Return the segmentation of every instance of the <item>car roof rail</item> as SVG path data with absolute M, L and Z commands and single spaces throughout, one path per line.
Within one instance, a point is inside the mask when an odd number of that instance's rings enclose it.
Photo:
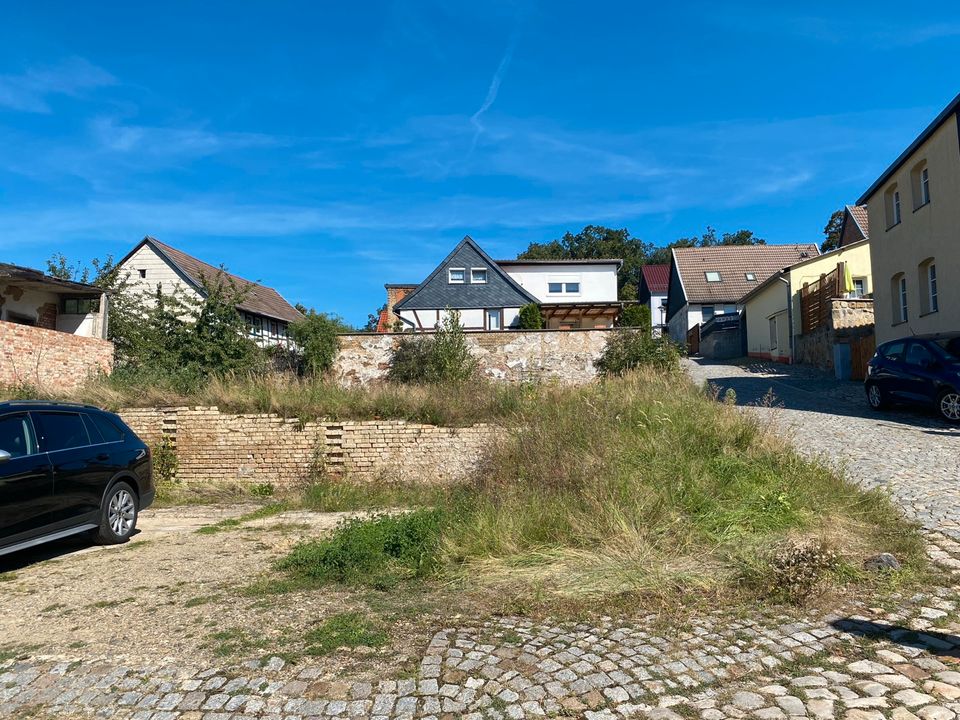
M 14 399 L 12 400 L 0 401 L 0 406 L 9 406 L 13 405 L 20 406 L 60 406 L 78 408 L 93 409 L 100 410 L 97 406 L 91 404 L 67 401 L 47 400 L 18 400 Z

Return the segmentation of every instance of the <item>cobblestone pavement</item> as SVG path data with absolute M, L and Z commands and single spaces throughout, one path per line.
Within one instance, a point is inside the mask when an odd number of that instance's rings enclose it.
M 960 710 L 960 637 L 949 633 L 960 628 L 956 623 L 960 544 L 943 535 L 931 535 L 927 553 L 943 569 L 944 587 L 898 601 L 888 609 L 851 605 L 832 613 L 725 615 L 709 614 L 670 628 L 650 616 L 624 626 L 609 619 L 590 625 L 545 625 L 517 619 L 502 619 L 474 627 L 447 628 L 434 634 L 414 678 L 373 682 L 319 681 L 320 669 L 287 664 L 279 656 L 227 668 L 198 667 L 171 657 L 150 666 L 125 665 L 122 653 L 110 658 L 75 660 L 68 657 L 43 656 L 0 661 L 0 717 L 67 718 L 111 718 L 137 720 L 303 720 L 307 718 L 465 718 L 469 720 L 563 716 L 594 720 L 633 717 L 669 720 L 686 717 L 782 719 L 796 717 L 859 720 L 951 720 Z
M 713 363 L 700 360 L 687 360 L 686 368 L 697 383 L 709 382 L 717 386 L 722 395 L 728 388 L 735 391 L 738 404 L 756 406 L 756 411 L 775 422 L 802 452 L 841 464 L 849 477 L 864 487 L 884 487 L 906 513 L 930 529 L 960 538 L 960 428 L 946 424 L 922 409 L 895 408 L 884 412 L 874 412 L 867 405 L 861 383 L 839 381 L 813 368 L 760 362 L 743 365 Z

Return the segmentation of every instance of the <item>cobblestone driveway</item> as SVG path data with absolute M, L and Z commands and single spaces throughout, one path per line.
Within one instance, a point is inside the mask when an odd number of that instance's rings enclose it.
M 803 453 L 822 457 L 842 465 L 850 478 L 864 486 L 885 488 L 906 513 L 930 529 L 960 538 L 960 428 L 948 425 L 922 410 L 899 408 L 877 413 L 868 408 L 861 383 L 837 381 L 827 374 L 809 367 L 764 363 L 741 365 L 711 363 L 700 360 L 687 360 L 686 365 L 694 381 L 715 383 L 722 395 L 729 387 L 736 392 L 738 404 L 758 406 L 755 411 L 776 423 Z M 774 407 L 764 406 L 766 393 L 772 393 Z
M 470 720 L 558 716 L 605 720 L 634 717 L 661 720 L 743 718 L 766 720 L 845 718 L 849 720 L 952 720 L 960 710 L 960 637 L 955 636 L 958 586 L 950 584 L 901 601 L 891 610 L 852 604 L 833 612 L 731 616 L 710 613 L 677 627 L 662 627 L 653 616 L 623 625 L 607 619 L 591 625 L 539 624 L 508 618 L 474 627 L 453 627 L 437 631 L 427 646 L 416 677 L 364 682 L 319 680 L 320 668 L 286 664 L 279 656 L 229 667 L 200 666 L 185 658 L 166 657 L 148 665 L 126 663 L 123 655 L 75 660 L 69 654 L 0 661 L 0 717 L 63 718 L 120 718 L 134 720 L 295 720 L 331 718 Z M 960 545 L 944 536 L 932 537 L 928 551 L 952 583 L 960 565 Z

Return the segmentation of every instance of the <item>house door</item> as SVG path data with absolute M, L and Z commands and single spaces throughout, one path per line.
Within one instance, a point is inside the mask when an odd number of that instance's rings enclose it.
M 487 330 L 493 331 L 502 330 L 502 309 L 489 309 L 486 311 L 487 325 Z

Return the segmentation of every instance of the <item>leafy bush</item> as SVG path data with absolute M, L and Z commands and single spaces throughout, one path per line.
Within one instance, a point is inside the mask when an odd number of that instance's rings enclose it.
M 651 329 L 651 316 L 649 306 L 644 304 L 633 304 L 624 307 L 618 325 L 624 327 L 638 328 L 649 333 Z
M 330 538 L 299 544 L 278 566 L 302 578 L 322 582 L 335 582 L 370 585 L 379 588 L 389 588 L 402 578 L 428 576 L 436 571 L 443 516 L 439 510 L 421 510 L 403 515 L 379 515 L 369 519 L 354 518 L 342 522 Z
M 519 328 L 525 330 L 534 330 L 543 329 L 544 325 L 544 321 L 542 315 L 539 305 L 535 303 L 528 303 L 520 308 L 519 315 Z
M 461 325 L 459 312 L 449 309 L 433 335 L 419 334 L 400 338 L 395 347 L 387 377 L 394 382 L 412 384 L 464 383 L 475 375 L 477 363 L 471 352 Z
M 339 318 L 315 311 L 311 309 L 305 315 L 303 319 L 290 324 L 289 329 L 291 336 L 300 349 L 304 367 L 307 373 L 315 375 L 323 374 L 331 368 L 339 348 L 338 334 L 349 329 Z
M 598 373 L 602 376 L 620 376 L 629 371 L 644 367 L 652 367 L 664 370 L 677 370 L 680 357 L 680 349 L 667 337 L 654 338 L 646 331 L 624 329 L 611 334 L 601 355 L 595 363 Z

